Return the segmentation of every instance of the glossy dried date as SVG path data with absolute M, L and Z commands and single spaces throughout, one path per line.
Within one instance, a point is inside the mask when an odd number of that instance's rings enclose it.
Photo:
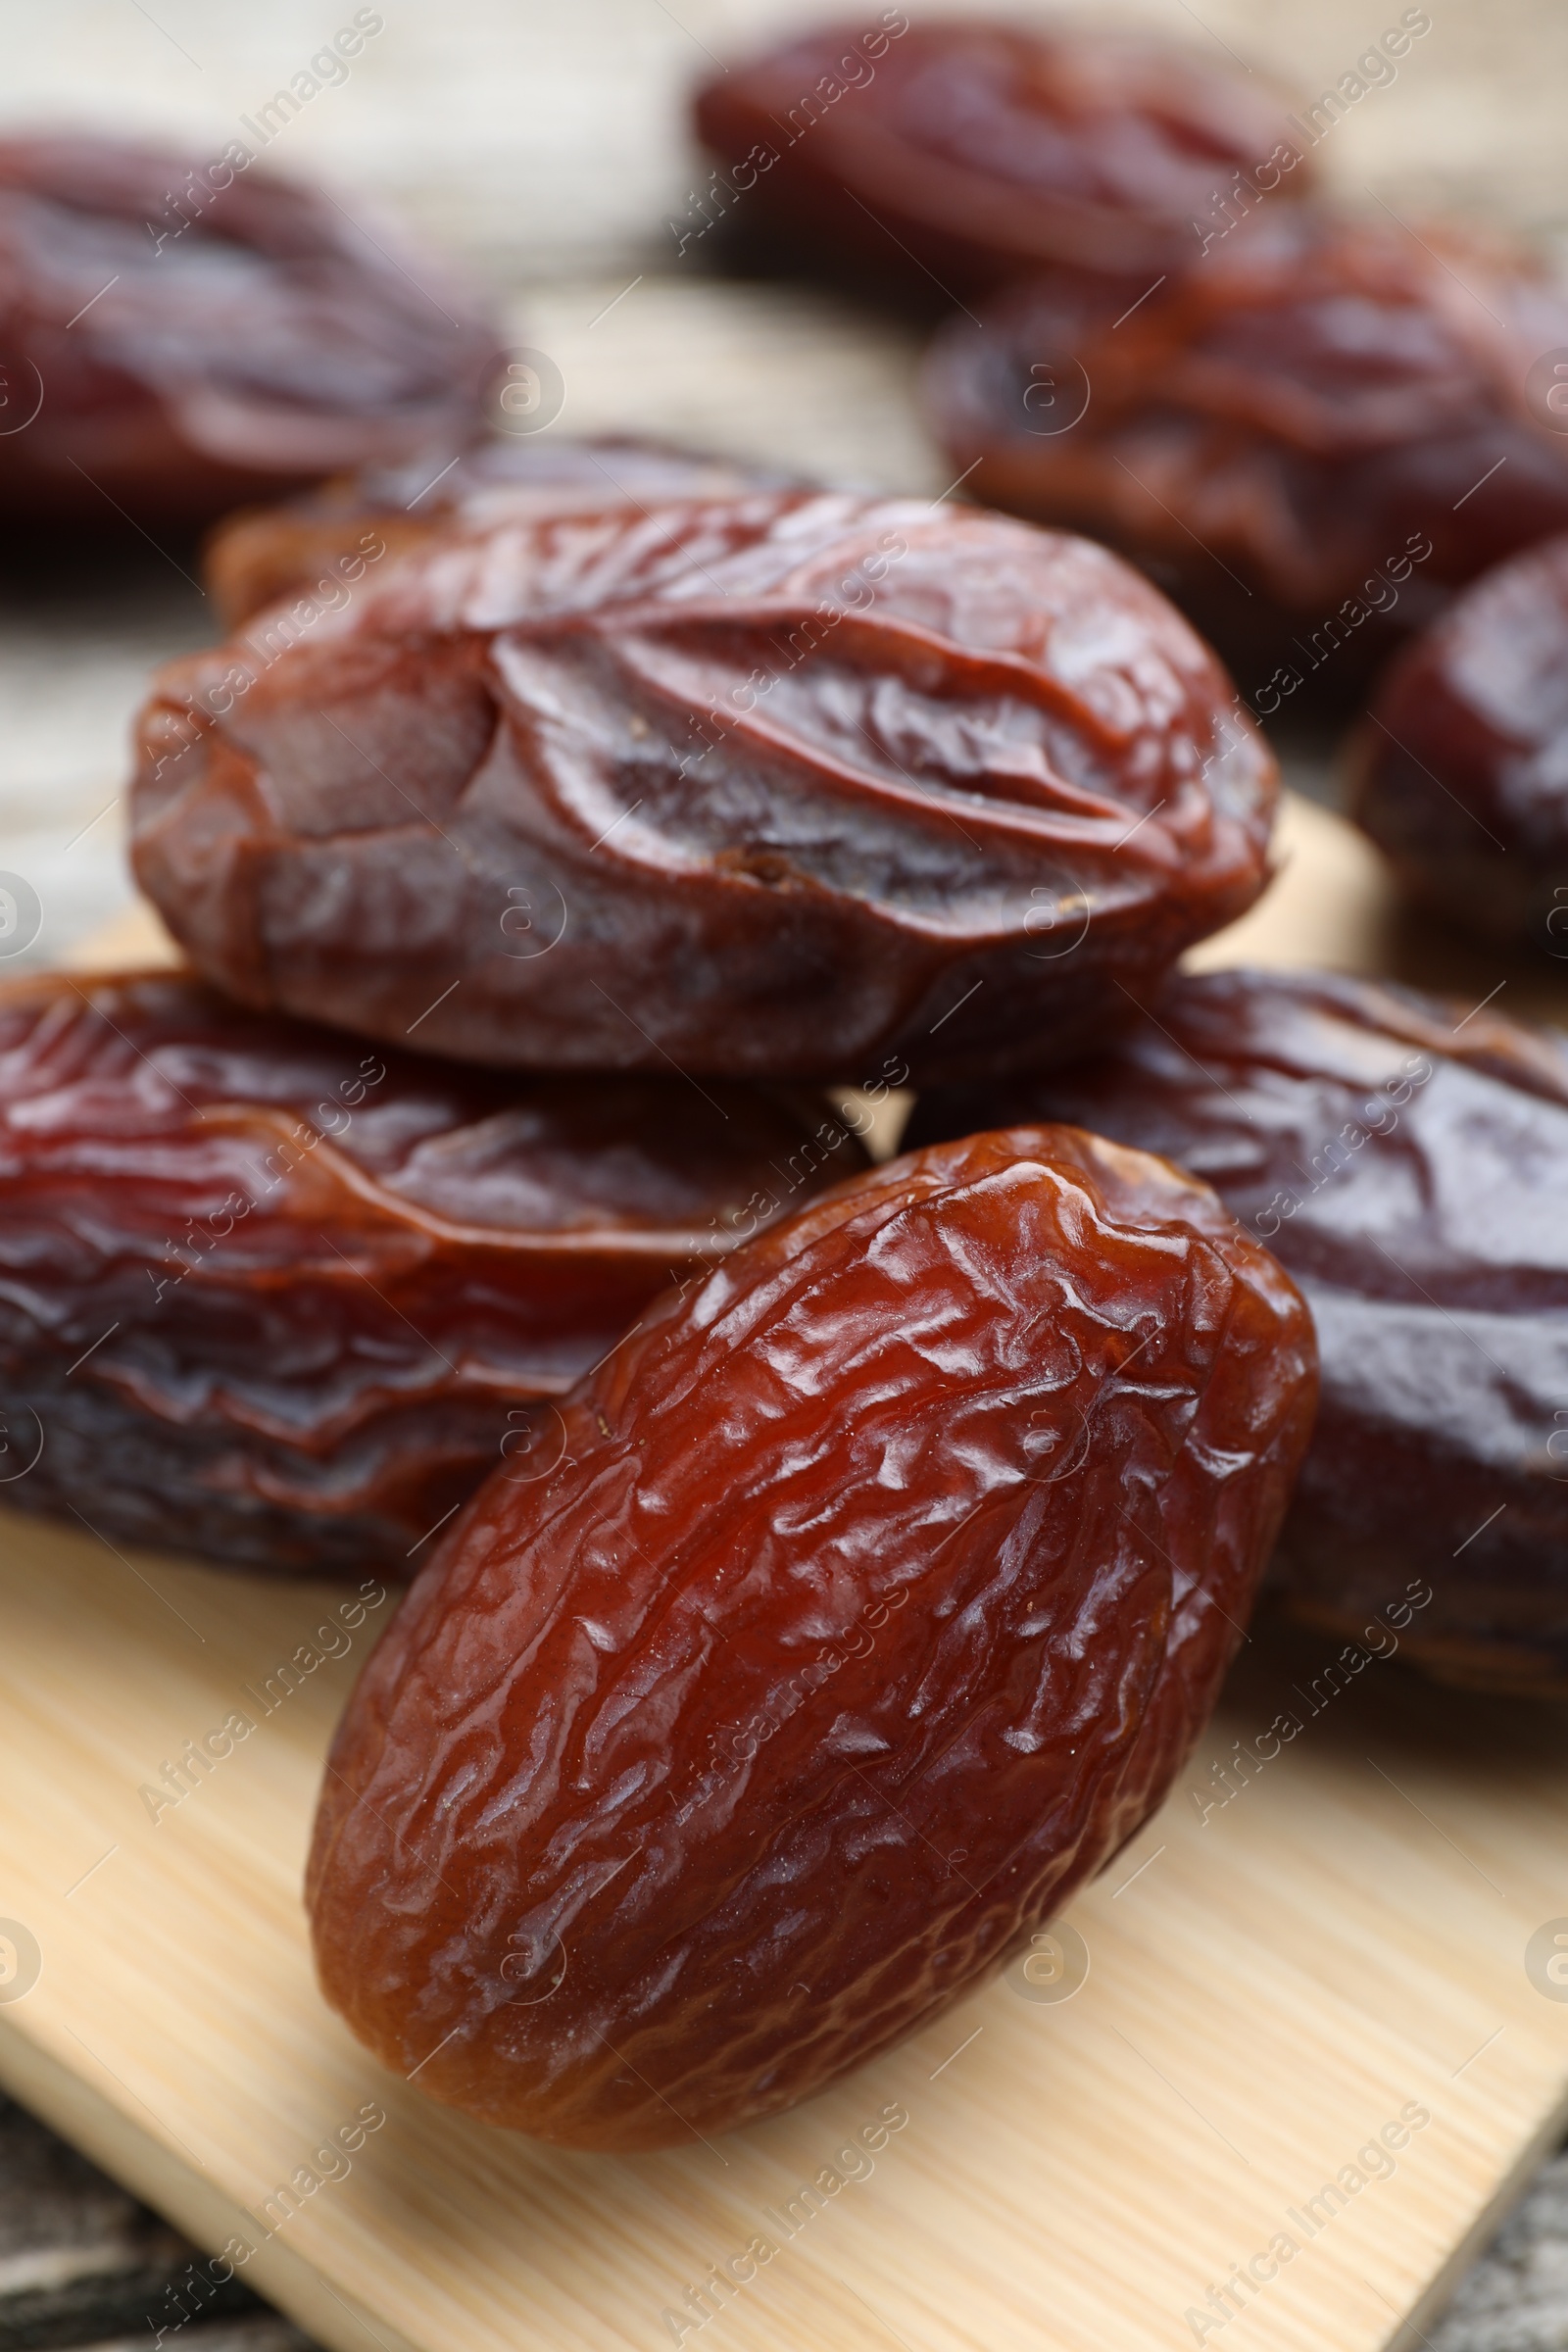
M 477 442 L 457 455 L 438 447 L 402 466 L 368 467 L 338 478 L 298 499 L 231 516 L 216 526 L 203 553 L 207 588 L 225 625 L 236 627 L 268 604 L 318 592 L 331 599 L 331 582 L 373 539 L 385 553 L 401 554 L 457 525 L 481 529 L 508 518 L 627 506 L 648 507 L 672 498 L 724 497 L 755 487 L 785 487 L 789 478 L 777 471 L 637 439 L 611 437 L 581 440 L 543 435 Z
M 1065 270 L 1042 277 L 941 332 L 926 363 L 925 401 L 933 426 L 974 497 L 1042 520 L 1093 532 L 1144 564 L 1237 668 L 1250 701 L 1267 716 L 1302 690 L 1348 694 L 1395 638 L 1430 619 L 1453 589 L 1515 549 L 1568 523 L 1568 441 L 1531 390 L 1533 364 L 1568 342 L 1568 299 L 1521 255 L 1451 230 L 1345 220 L 1310 207 L 1268 207 L 1162 286 L 1106 289 Z
M 196 964 L 233 995 L 399 1043 L 413 1022 L 430 1050 L 500 1064 L 859 1079 L 895 1055 L 918 1077 L 1045 1059 L 1085 1044 L 1190 943 L 1238 914 L 1261 890 L 1277 783 L 1273 760 L 1208 652 L 1149 584 L 1103 550 L 1001 517 L 940 506 L 800 491 L 496 525 L 441 540 L 364 582 L 351 601 L 270 609 L 235 642 L 165 669 L 143 718 L 131 846 L 137 876 Z
M 114 529 L 117 510 L 143 522 L 185 524 L 358 463 L 409 460 L 434 440 L 461 439 L 480 425 L 490 374 L 500 359 L 496 333 L 454 275 L 378 218 L 356 219 L 323 193 L 268 172 L 237 140 L 216 161 L 86 134 L 0 138 L 0 359 L 7 429 L 0 436 L 0 513 L 45 522 L 68 517 Z
M 1025 1129 L 906 1155 L 845 1185 L 746 1247 L 685 1298 L 672 1295 L 565 1405 L 566 1458 L 526 1493 L 491 1480 L 412 1592 L 350 1701 L 323 1788 L 307 1886 L 325 1994 L 383 2062 L 471 2114 L 580 2146 L 631 2149 L 713 2133 L 779 2110 L 927 2023 L 988 1977 L 1139 1829 L 1180 1766 L 1213 1704 L 1307 1435 L 1316 1374 L 1308 1317 L 1289 1280 L 1201 1186 L 1161 1162 L 1069 1129 Z
M 1254 71 L 1136 34 L 968 20 L 909 24 L 902 10 L 888 10 L 870 26 L 809 32 L 710 81 L 697 98 L 696 127 L 720 169 L 683 220 L 670 220 L 678 255 L 718 220 L 782 260 L 840 275 L 848 268 L 924 299 L 966 296 L 1055 262 L 1111 271 L 1169 271 L 1196 254 L 1195 216 L 1208 218 L 1241 178 L 1263 174 L 1275 189 L 1303 192 L 1313 175 L 1304 142 L 1290 139 L 1283 101 Z
M 412 1573 L 421 1540 L 499 1463 L 517 1482 L 551 1466 L 561 1425 L 547 1405 L 611 1348 L 654 1296 L 717 1258 L 765 1221 L 864 1161 L 844 1121 L 742 1086 L 693 1090 L 676 1080 L 495 1078 L 234 1008 L 182 975 L 50 976 L 5 992 L 0 1010 L 0 1501 L 79 1516 L 101 1532 L 276 1570 Z
M 1528 1690 L 1568 1691 L 1568 1057 L 1557 1037 L 1392 987 L 1333 975 L 1241 970 L 1172 980 L 1152 1003 L 1151 1019 L 1102 1060 L 1036 1084 L 950 1090 L 917 1105 L 915 1129 L 927 1138 L 1017 1116 L 1065 1116 L 1192 1168 L 1285 1263 L 1313 1309 L 1322 1360 L 1323 1405 L 1287 1523 L 1273 1579 L 1296 1611 L 1350 1636 L 1414 1581 L 1432 1592 L 1404 1638 L 1407 1649 L 1445 1679 Z
M 1529 549 L 1479 580 L 1385 674 L 1349 755 L 1349 811 L 1388 855 L 1404 889 L 1415 901 L 1485 940 L 1532 946 L 1560 959 L 1568 956 L 1568 535 Z

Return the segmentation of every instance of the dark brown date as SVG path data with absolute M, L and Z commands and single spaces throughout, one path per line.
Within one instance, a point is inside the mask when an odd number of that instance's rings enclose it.
M 459 440 L 479 426 L 490 374 L 499 358 L 496 334 L 449 270 L 413 248 L 379 217 L 363 224 L 326 195 L 270 173 L 235 140 L 218 161 L 83 134 L 0 138 L 0 514 L 43 522 L 75 518 L 114 529 L 118 514 L 155 524 L 202 522 L 231 506 L 365 462 L 398 463 L 439 439 Z
M 1068 1129 L 1031 1128 L 930 1149 L 849 1181 L 742 1250 L 684 1299 L 671 1296 L 564 1405 L 565 1458 L 528 1490 L 490 1481 L 414 1589 L 367 1669 L 338 1733 L 323 1788 L 307 1886 L 324 1992 L 381 2060 L 440 2100 L 561 2142 L 619 2150 L 691 2140 L 778 2111 L 930 2022 L 991 1975 L 1138 1831 L 1203 1726 L 1247 1614 L 1309 1428 L 1316 1370 L 1308 1317 L 1291 1282 L 1200 1185 L 1160 1161 Z
M 1140 35 L 970 20 L 909 24 L 899 9 L 869 26 L 808 32 L 707 84 L 696 101 L 697 128 L 720 170 L 674 234 L 679 254 L 722 218 L 727 229 L 777 259 L 840 276 L 848 267 L 885 290 L 956 299 L 1059 262 L 1111 272 L 1171 270 L 1197 252 L 1194 217 L 1209 218 L 1242 177 L 1272 173 L 1273 187 L 1304 192 L 1313 167 L 1287 131 L 1284 100 L 1254 72 Z
M 1045 1059 L 1090 1041 L 1191 942 L 1239 914 L 1262 889 L 1277 782 L 1273 760 L 1206 649 L 1154 590 L 1105 550 L 997 516 L 926 504 L 801 491 L 503 523 L 449 536 L 370 576 L 330 611 L 319 599 L 268 609 L 238 640 L 164 670 L 142 719 L 131 852 L 137 876 L 196 964 L 232 995 L 399 1043 L 414 1022 L 429 1049 L 491 1063 L 858 1079 L 897 1056 L 918 1077 Z
M 562 1424 L 548 1403 L 612 1348 L 652 1298 L 864 1160 L 843 1118 L 738 1085 L 696 1091 L 674 1078 L 498 1078 L 234 1008 L 185 976 L 29 981 L 0 999 L 0 1500 L 79 1517 L 99 1532 L 274 1570 L 413 1574 L 421 1542 L 493 1468 L 520 1486 L 554 1465 Z
M 1532 946 L 1558 958 L 1568 957 L 1568 535 L 1529 548 L 1477 582 L 1388 668 L 1349 754 L 1349 811 L 1388 855 L 1405 891 L 1419 904 L 1486 941 Z
M 268 604 L 317 593 L 332 602 L 332 582 L 375 542 L 382 552 L 400 555 L 455 525 L 483 529 L 500 520 L 627 506 L 649 507 L 666 500 L 730 496 L 752 487 L 784 487 L 788 477 L 771 470 L 629 438 L 573 439 L 544 434 L 479 442 L 456 455 L 438 447 L 404 465 L 364 467 L 291 501 L 230 516 L 217 526 L 204 549 L 204 577 L 223 623 L 235 628 Z
M 1324 1389 L 1317 1429 L 1283 1536 L 1273 1580 L 1295 1611 L 1351 1636 L 1410 1587 L 1429 1591 L 1404 1638 L 1410 1652 L 1445 1680 L 1568 1693 L 1568 1054 L 1557 1037 L 1392 987 L 1323 974 L 1241 970 L 1171 980 L 1152 1004 L 1150 1019 L 1102 1060 L 1035 1084 L 949 1090 L 917 1105 L 916 1131 L 927 1138 L 1026 1114 L 1069 1117 L 1192 1168 L 1287 1265 L 1313 1309 Z
M 1342 220 L 1313 207 L 1267 207 L 1160 287 L 1104 288 L 1064 270 L 1038 279 L 942 331 L 927 362 L 924 398 L 933 426 L 971 494 L 999 507 L 1098 535 L 1143 564 L 1236 666 L 1250 701 L 1267 716 L 1303 689 L 1343 699 L 1396 637 L 1430 619 L 1453 589 L 1515 549 L 1568 523 L 1568 440 L 1530 392 L 1532 364 L 1568 342 L 1568 299 L 1521 256 L 1449 230 Z

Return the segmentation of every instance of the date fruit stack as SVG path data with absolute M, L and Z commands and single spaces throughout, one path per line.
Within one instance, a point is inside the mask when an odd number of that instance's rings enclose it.
M 108 984 L 96 1028 L 51 988 L 17 1119 L 41 1238 L 23 1348 L 41 1421 L 97 1406 L 120 1499 L 136 1508 L 127 1445 L 153 1413 L 192 1535 L 310 1547 L 335 1509 L 332 1557 L 429 1561 L 349 1710 L 324 1789 L 309 1887 L 322 1984 L 368 2046 L 440 2099 L 574 2145 L 637 2148 L 768 2115 L 923 2024 L 997 1969 L 1149 1816 L 1207 1716 L 1285 1508 L 1316 1396 L 1310 1319 L 1289 1280 L 1200 1182 L 1069 1128 L 984 1135 L 839 1180 L 858 1152 L 843 1124 L 782 1108 L 764 1090 L 1029 1070 L 1103 1041 L 1187 946 L 1246 908 L 1263 888 L 1277 771 L 1209 652 L 1156 591 L 1107 550 L 991 514 L 801 488 L 748 488 L 543 510 L 521 467 L 461 481 L 444 517 L 335 600 L 263 606 L 225 646 L 165 669 L 144 713 L 132 815 L 134 866 L 203 981 Z M 115 1269 L 91 1290 L 114 1329 L 87 1332 L 74 1282 L 95 1251 Z M 345 1055 L 375 1086 L 339 1123 L 332 1089 Z M 376 521 L 347 485 L 344 526 Z
M 475 2116 L 578 2146 L 620 2150 L 685 2143 L 778 2111 L 923 2026 L 979 1984 L 1133 1835 L 1158 1801 L 1207 1717 L 1274 1536 L 1310 1422 L 1316 1366 L 1307 1311 L 1287 1276 L 1200 1184 L 1159 1160 L 1068 1128 L 1027 1128 L 924 1150 L 851 1180 L 750 1242 L 685 1296 L 670 1295 L 563 1406 L 564 1456 L 525 1489 L 492 1478 L 418 1581 L 363 1676 L 334 1742 L 308 1876 L 316 1953 L 325 1994 L 386 2066 Z

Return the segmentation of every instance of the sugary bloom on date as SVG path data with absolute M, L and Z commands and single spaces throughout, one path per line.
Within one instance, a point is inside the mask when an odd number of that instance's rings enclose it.
M 1286 1275 L 1199 1184 L 1164 1162 L 1067 1128 L 1019 1128 L 907 1155 L 847 1183 L 748 1245 L 685 1298 L 673 1296 L 566 1402 L 564 1459 L 528 1492 L 488 1484 L 411 1592 L 349 1705 L 323 1788 L 308 1882 L 317 1958 L 325 1994 L 384 2063 L 475 2116 L 577 2145 L 632 2149 L 707 2135 L 779 2110 L 929 2022 L 986 1979 L 1132 1836 L 1160 1798 L 1208 1714 L 1269 1551 L 1311 1419 L 1316 1368 L 1307 1313 Z

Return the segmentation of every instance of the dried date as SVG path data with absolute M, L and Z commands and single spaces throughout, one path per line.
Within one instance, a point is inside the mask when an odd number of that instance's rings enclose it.
M 1104 538 L 1150 570 L 1239 670 L 1250 701 L 1267 716 L 1303 689 L 1344 699 L 1397 637 L 1429 621 L 1455 588 L 1517 548 L 1568 523 L 1568 440 L 1528 395 L 1532 364 L 1568 340 L 1568 298 L 1520 254 L 1451 230 L 1345 220 L 1312 207 L 1267 208 L 1160 287 L 1105 288 L 1067 270 L 1045 275 L 942 331 L 927 361 L 924 398 L 933 426 L 973 495 L 1001 508 Z
M 1568 956 L 1568 535 L 1526 550 L 1475 583 L 1385 673 L 1349 756 L 1349 810 L 1391 858 L 1402 887 L 1418 903 L 1485 940 L 1535 947 L 1558 958 Z
M 268 172 L 237 140 L 218 162 L 82 133 L 0 138 L 0 514 L 41 521 L 75 519 L 113 529 L 117 513 L 151 524 L 203 522 L 227 508 L 368 461 L 393 464 L 479 427 L 489 377 L 500 358 L 496 333 L 453 275 L 377 218 L 364 225 L 325 194 Z
M 418 1021 L 421 1046 L 480 1062 L 857 1079 L 896 1055 L 918 1077 L 1051 1058 L 1091 1040 L 1192 941 L 1233 918 L 1262 889 L 1277 782 L 1273 760 L 1206 649 L 1149 584 L 1102 549 L 991 514 L 798 490 L 458 529 L 366 581 L 351 602 L 269 608 L 230 645 L 166 668 L 142 719 L 131 848 L 137 876 L 197 966 L 230 994 L 397 1043 Z
M 868 29 L 813 30 L 709 82 L 696 101 L 696 128 L 720 169 L 674 230 L 678 254 L 718 221 L 768 256 L 841 276 L 848 267 L 885 292 L 893 285 L 921 299 L 963 297 L 1055 262 L 1114 272 L 1170 270 L 1195 254 L 1194 222 L 1260 172 L 1274 189 L 1304 191 L 1314 174 L 1304 145 L 1289 137 L 1284 102 L 1256 73 L 1143 36 L 976 21 L 915 24 L 890 9 Z
M 1526 1690 L 1568 1691 L 1568 1075 L 1560 1039 L 1393 987 L 1317 973 L 1242 971 L 1173 979 L 1152 1003 L 1150 1018 L 1102 1060 L 1033 1085 L 949 1090 L 917 1105 L 915 1131 L 929 1138 L 1022 1115 L 1068 1117 L 1193 1169 L 1286 1265 L 1313 1310 L 1322 1361 L 1322 1404 L 1310 1451 L 1287 1521 L 1273 1579 L 1293 1610 L 1350 1636 L 1416 1579 L 1433 1594 L 1404 1639 L 1411 1653 L 1444 1679 Z
M 566 1458 L 527 1492 L 490 1481 L 409 1595 L 349 1704 L 323 1788 L 307 1886 L 325 1994 L 386 2065 L 474 2115 L 571 2144 L 623 2150 L 690 2139 L 774 2113 L 929 2022 L 990 1975 L 1133 1835 L 1160 1798 L 1208 1715 L 1305 1443 L 1316 1374 L 1308 1317 L 1289 1280 L 1201 1186 L 1162 1162 L 1072 1130 L 1029 1128 L 913 1153 L 843 1185 L 741 1250 L 684 1301 L 670 1298 L 565 1403 Z
M 521 1483 L 551 1467 L 561 1426 L 549 1403 L 611 1348 L 657 1294 L 699 1273 L 763 1223 L 864 1161 L 844 1120 L 737 1085 L 698 1092 L 671 1078 L 499 1078 L 235 1008 L 185 977 L 165 975 L 29 981 L 0 1001 L 0 1500 L 81 1517 L 97 1531 L 273 1570 L 412 1573 L 421 1541 L 493 1468 Z
M 630 438 L 570 439 L 553 435 L 478 442 L 457 454 L 435 447 L 405 465 L 368 466 L 288 502 L 230 516 L 217 526 L 204 549 L 203 570 L 209 592 L 224 624 L 235 628 L 268 604 L 318 592 L 331 599 L 331 582 L 374 542 L 380 553 L 401 554 L 455 526 L 483 528 L 498 520 L 625 506 L 653 506 L 671 498 L 723 497 L 754 487 L 784 487 L 786 476 L 772 470 Z

